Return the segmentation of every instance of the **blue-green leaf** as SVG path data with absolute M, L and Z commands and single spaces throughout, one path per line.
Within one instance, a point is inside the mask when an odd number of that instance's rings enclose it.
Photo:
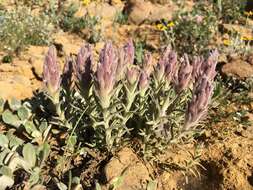
M 28 143 L 24 145 L 22 153 L 25 161 L 32 167 L 34 167 L 36 163 L 36 152 L 35 148 L 32 144 Z

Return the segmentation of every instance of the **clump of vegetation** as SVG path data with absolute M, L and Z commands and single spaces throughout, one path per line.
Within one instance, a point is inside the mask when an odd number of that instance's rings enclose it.
M 128 20 L 128 16 L 127 13 L 126 13 L 122 11 L 118 12 L 117 13 L 115 16 L 114 22 L 121 24 L 126 24 Z
M 225 53 L 227 55 L 235 55 L 244 57 L 248 56 L 252 52 L 251 39 L 247 39 L 246 37 L 242 37 L 238 32 L 233 31 L 231 32 L 230 33 L 229 38 L 223 40 L 223 44 L 224 45 L 220 46 L 221 51 Z
M 98 29 L 99 21 L 100 21 L 99 17 L 93 16 L 89 16 L 91 15 L 87 14 L 82 17 L 76 17 L 75 14 L 77 12 L 78 8 L 79 7 L 74 4 L 72 4 L 64 10 L 63 11 L 59 17 L 59 25 L 64 31 L 68 31 L 79 34 L 81 35 L 84 29 L 86 31 L 84 32 L 86 36 L 84 36 L 87 41 L 91 43 L 95 43 L 99 41 L 101 37 L 101 33 L 99 27 Z
M 226 23 L 232 23 L 240 21 L 243 17 L 242 16 L 244 13 L 246 7 L 247 1 L 248 0 L 239 0 L 241 1 L 233 0 L 212 0 L 211 2 L 213 5 L 214 10 L 219 19 Z
M 74 177 L 79 173 L 73 173 L 75 168 L 97 154 L 107 157 L 115 153 L 125 144 L 131 145 L 133 139 L 140 145 L 138 150 L 145 159 L 151 159 L 163 152 L 170 143 L 178 140 L 191 138 L 202 131 L 200 123 L 206 114 L 211 99 L 214 86 L 215 68 L 218 57 L 217 51 L 213 51 L 207 58 L 195 57 L 191 60 L 186 54 L 178 59 L 177 53 L 168 46 L 161 56 L 158 63 L 154 64 L 153 59 L 150 53 L 145 53 L 142 64 L 134 65 L 135 55 L 135 48 L 131 40 L 126 45 L 118 49 L 110 42 L 106 43 L 100 53 L 99 61 L 96 65 L 93 58 L 91 44 L 84 44 L 81 48 L 76 57 L 69 57 L 66 62 L 63 73 L 61 73 L 57 60 L 56 49 L 52 46 L 47 53 L 44 64 L 43 79 L 45 86 L 45 91 L 31 101 L 22 103 L 15 100 L 7 102 L 1 100 L 1 119 L 7 125 L 7 129 L 3 129 L 0 138 L 1 142 L 0 163 L 2 175 L 1 181 L 2 187 L 13 186 L 15 173 L 20 167 L 27 174 L 26 187 L 31 189 L 40 185 L 49 185 L 63 189 L 68 186 L 73 187 L 80 185 L 80 180 Z M 50 162 L 53 166 L 48 170 L 43 170 L 44 162 Z M 68 185 L 64 179 L 67 174 L 69 181 Z
M 45 2 L 42 0 L 15 0 L 15 4 L 18 5 L 22 4 L 23 5 L 28 6 L 32 8 L 36 6 L 40 6 Z
M 1 48 L 11 54 L 15 53 L 17 54 L 27 46 L 30 45 L 47 45 L 50 41 L 50 35 L 52 31 L 52 27 L 50 27 L 50 23 L 49 19 L 46 15 L 42 14 L 36 16 L 32 14 L 30 9 L 23 7 L 8 11 L 6 10 L 0 10 L 0 40 Z
M 210 48 L 209 46 L 214 38 L 215 35 L 218 31 L 218 21 L 216 16 L 212 10 L 207 6 L 203 3 L 198 3 L 194 6 L 192 11 L 180 12 L 173 18 L 173 26 L 169 22 L 170 25 L 165 24 L 165 27 L 160 27 L 167 40 L 180 52 L 184 52 L 192 54 L 202 53 L 206 51 Z M 164 21 L 162 24 L 164 25 Z

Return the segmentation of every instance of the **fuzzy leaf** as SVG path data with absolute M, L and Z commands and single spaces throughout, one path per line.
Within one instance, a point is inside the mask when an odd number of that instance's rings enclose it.
M 42 161 L 46 160 L 49 155 L 50 151 L 50 145 L 48 143 L 44 143 L 40 148 L 41 149 L 40 152 L 41 150 L 40 154 L 40 158 Z
M 29 183 L 31 186 L 35 184 L 39 181 L 40 177 L 40 168 L 36 167 L 37 168 L 34 168 L 31 174 L 29 179 Z
M 29 111 L 26 107 L 22 106 L 17 110 L 18 117 L 23 121 L 29 118 Z
M 124 178 L 123 176 L 118 176 L 120 177 L 116 177 L 112 180 L 111 185 L 109 189 L 111 190 L 115 190 L 119 187 L 120 187 L 123 182 Z
M 47 131 L 45 130 L 49 127 L 48 126 L 47 122 L 43 121 L 43 123 L 42 121 L 39 127 L 39 130 L 42 132 Z
M 67 190 L 68 189 L 66 185 L 61 182 L 58 182 L 57 185 L 58 189 L 61 190 Z
M 21 106 L 22 105 L 20 100 L 18 100 L 14 98 L 13 98 L 9 101 L 8 102 L 10 107 L 12 111 L 17 111 Z
M 147 190 L 156 190 L 157 188 L 157 182 L 152 180 L 150 181 L 149 181 L 147 186 Z
M 70 138 L 69 136 L 68 143 L 70 148 L 74 148 L 75 145 L 77 141 L 77 136 L 71 136 Z
M 36 163 L 36 151 L 33 145 L 29 143 L 28 143 L 24 145 L 22 153 L 25 161 L 32 167 L 34 167 Z
M 3 190 L 7 188 L 7 187 L 11 187 L 14 183 L 14 179 L 11 178 L 11 177 L 4 175 L 3 174 L 0 178 L 0 189 L 4 189 Z
M 21 167 L 22 168 L 27 171 L 31 170 L 30 169 L 30 167 L 28 163 L 21 157 L 16 154 L 12 154 L 14 155 L 11 155 L 9 162 L 8 160 L 9 164 L 9 168 L 14 172 L 16 169 Z
M 42 136 L 41 132 L 38 130 L 37 129 L 33 122 L 29 121 L 28 121 L 26 122 L 25 122 L 24 126 L 27 133 L 31 135 L 32 137 L 37 138 Z
M 99 183 L 97 181 L 96 186 L 96 190 L 102 190 L 102 189 Z
M 5 148 L 2 152 L 1 150 L 0 157 L 0 165 L 4 165 L 4 161 L 7 155 L 9 154 L 10 150 L 6 149 Z
M 8 145 L 9 141 L 7 137 L 5 135 L 1 134 L 0 135 L 0 146 L 3 147 L 8 148 Z
M 5 103 L 4 99 L 0 98 L 0 112 L 1 114 L 4 110 L 4 105 Z
M 73 177 L 72 180 L 72 184 L 78 184 L 76 185 L 80 184 L 80 178 L 78 177 Z
M 11 177 L 14 176 L 12 174 L 12 170 L 8 167 L 6 166 L 2 166 L 0 169 L 0 174 Z
M 8 135 L 6 135 L 9 140 L 9 147 L 12 148 L 16 146 L 16 147 L 24 143 L 24 141 L 17 137 L 13 134 L 13 131 L 9 130 L 7 134 Z
M 21 122 L 17 116 L 18 115 L 14 115 L 10 110 L 5 110 L 2 115 L 2 118 L 4 122 L 5 123 L 12 126 L 17 127 L 19 127 L 20 126 Z

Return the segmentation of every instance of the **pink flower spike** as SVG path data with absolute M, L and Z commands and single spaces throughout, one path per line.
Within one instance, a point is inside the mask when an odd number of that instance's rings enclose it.
M 57 62 L 57 54 L 56 50 L 54 46 L 51 46 L 48 51 L 46 55 L 43 67 L 43 80 L 48 89 L 49 93 L 52 95 L 59 91 L 61 80 L 60 68 Z
M 142 90 L 146 90 L 148 87 L 149 83 L 148 76 L 148 75 L 145 71 L 141 73 L 139 83 L 139 88 L 142 92 Z
M 134 61 L 134 51 L 135 53 L 134 46 L 132 40 L 129 40 L 129 41 L 126 45 L 119 49 L 119 56 L 118 63 L 116 71 L 116 77 L 117 81 L 118 81 L 124 78 L 126 73 L 126 68 L 132 65 L 133 65 Z
M 144 73 L 145 71 L 147 75 L 150 76 L 153 71 L 153 58 L 151 53 L 149 52 L 145 53 L 144 56 L 143 67 Z
M 95 80 L 96 89 L 98 96 L 99 100 L 100 98 L 101 105 L 104 109 L 109 107 L 113 89 L 116 81 L 117 58 L 116 52 L 112 44 L 109 42 L 110 43 L 106 43 L 104 47 L 100 53 L 100 62 L 97 69 L 96 76 L 96 82 Z
M 139 70 L 137 68 L 133 67 L 127 70 L 127 73 L 126 77 L 127 75 L 127 80 L 130 85 L 132 86 L 138 81 L 139 77 Z
M 193 68 L 191 64 L 190 66 L 188 55 L 187 57 L 187 53 L 186 55 L 185 53 L 183 58 L 181 58 L 181 65 L 178 72 L 175 77 L 175 88 L 177 93 L 180 93 L 187 88 L 191 79 L 191 76 Z
M 218 62 L 218 60 L 219 54 L 217 50 L 215 50 L 211 52 L 207 60 L 202 64 L 202 68 L 201 69 L 203 74 L 207 76 L 210 81 L 213 81 L 216 75 L 216 66 Z
M 76 71 L 76 76 L 80 83 L 79 86 L 82 89 L 86 91 L 88 91 L 89 88 L 91 84 L 92 76 L 92 70 L 93 60 L 92 49 L 90 44 L 84 44 L 80 49 L 77 55 L 75 73 Z
M 188 130 L 191 127 L 195 125 L 202 119 L 206 112 L 208 108 L 208 103 L 209 105 L 212 96 L 213 88 L 212 84 L 211 83 L 207 77 L 203 77 L 199 83 L 198 83 L 193 92 L 192 100 L 189 102 L 186 113 L 185 119 L 185 123 L 184 130 Z

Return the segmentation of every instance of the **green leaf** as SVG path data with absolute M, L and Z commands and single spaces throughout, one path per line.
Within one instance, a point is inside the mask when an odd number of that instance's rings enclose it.
M 157 182 L 152 180 L 148 182 L 147 186 L 147 190 L 156 190 L 157 188 Z
M 7 155 L 9 154 L 10 150 L 6 149 L 4 149 L 0 154 L 0 165 L 3 165 L 4 163 L 4 161 Z
M 0 174 L 11 177 L 12 178 L 13 177 L 12 170 L 8 167 L 6 166 L 2 166 L 0 169 Z
M 66 185 L 61 182 L 58 182 L 57 185 L 58 189 L 61 190 L 67 190 L 68 189 Z
M 12 99 L 8 101 L 10 107 L 12 111 L 17 111 L 21 106 L 22 105 L 20 100 L 18 100 L 14 98 L 12 98 Z
M 99 183 L 97 181 L 96 183 L 96 190 L 102 190 L 102 189 Z
M 112 181 L 111 186 L 108 188 L 111 190 L 116 190 L 120 185 L 121 187 L 122 182 L 123 184 L 124 177 L 122 176 L 118 176 L 120 177 L 115 177 Z
M 7 187 L 11 187 L 14 183 L 14 179 L 8 176 L 2 175 L 0 178 L 0 189 L 3 190 L 7 188 Z
M 17 137 L 13 134 L 14 131 L 13 130 L 9 130 L 7 134 L 6 135 L 9 140 L 9 147 L 12 148 L 16 146 L 17 148 L 20 144 L 21 146 L 24 142 L 24 141 Z
M 29 143 L 28 143 L 24 145 L 22 153 L 25 161 L 32 167 L 34 167 L 36 163 L 36 151 L 33 145 Z
M 0 99 L 0 112 L 1 114 L 4 110 L 5 100 L 1 98 Z
M 80 178 L 78 177 L 73 177 L 72 180 L 72 184 L 76 184 L 76 185 L 80 184 Z
M 31 135 L 32 137 L 37 138 L 42 136 L 41 132 L 38 130 L 32 121 L 28 121 L 26 122 L 25 122 L 24 126 L 27 133 Z
M 29 163 L 20 156 L 14 155 L 14 156 L 13 158 L 13 154 L 10 161 L 9 160 L 9 165 L 10 169 L 14 172 L 16 169 L 21 167 L 22 168 L 26 171 L 29 172 L 31 171 L 31 167 Z
M 40 177 L 40 168 L 36 167 L 36 169 L 35 167 L 31 173 L 29 180 L 29 183 L 31 186 L 35 184 L 39 181 Z
M 74 148 L 74 147 L 77 142 L 77 136 L 71 136 L 70 138 L 69 136 L 68 142 L 69 148 Z
M 2 134 L 0 134 L 0 146 L 3 147 L 8 148 L 9 139 L 4 135 Z
M 26 107 L 22 106 L 17 110 L 18 117 L 23 121 L 28 119 L 30 114 L 29 111 Z
M 21 122 L 17 116 L 18 115 L 14 115 L 10 110 L 5 110 L 2 115 L 2 119 L 4 122 L 5 123 L 12 126 L 17 127 L 19 127 L 21 124 Z
M 41 131 L 33 131 L 31 135 L 32 137 L 37 138 L 41 137 L 43 135 L 39 132 Z
M 49 155 L 51 149 L 49 144 L 47 143 L 45 143 L 39 147 L 40 151 L 40 157 L 41 161 L 43 161 L 47 159 Z
M 47 122 L 43 121 L 43 123 L 42 121 L 39 127 L 39 130 L 43 133 L 48 127 L 48 126 Z

